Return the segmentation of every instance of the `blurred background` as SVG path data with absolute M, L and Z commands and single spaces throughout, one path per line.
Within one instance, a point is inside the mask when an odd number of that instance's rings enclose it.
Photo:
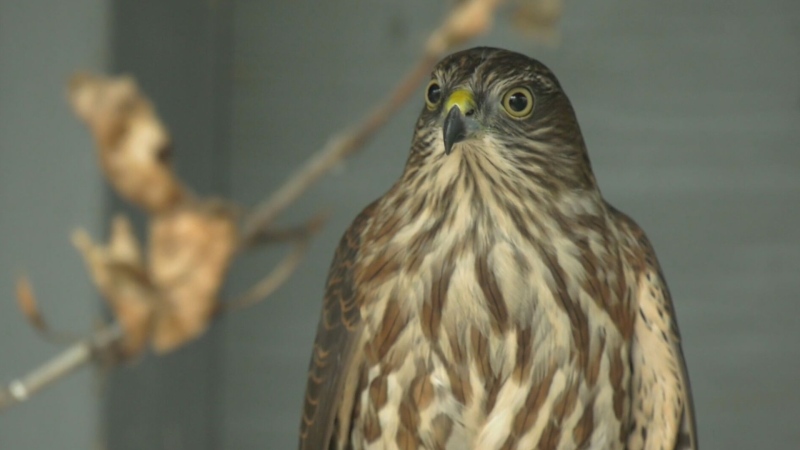
M 800 301 L 800 147 L 800 4 L 796 0 L 639 2 L 608 0 L 601 2 L 566 2 L 557 38 L 548 45 L 510 27 L 509 10 L 502 10 L 491 33 L 470 43 L 504 47 L 539 58 L 556 73 L 575 106 L 605 198 L 640 222 L 655 246 L 674 297 L 693 387 L 701 445 L 706 449 L 795 448 L 800 439 Z M 86 226 L 95 238 L 104 237 L 110 215 L 123 207 L 97 171 L 90 135 L 69 110 L 64 95 L 65 80 L 78 68 L 134 75 L 155 104 L 174 137 L 176 170 L 198 193 L 225 195 L 244 205 L 254 205 L 274 190 L 335 132 L 359 119 L 392 88 L 419 56 L 427 35 L 444 17 L 448 4 L 426 0 L 256 1 L 0 0 L 0 300 L 0 380 L 8 381 L 50 358 L 59 349 L 42 341 L 23 320 L 12 301 L 16 276 L 29 273 L 48 317 L 57 327 L 89 332 L 102 305 L 67 237 L 73 228 Z M 359 154 L 319 183 L 280 220 L 288 225 L 329 207 L 334 213 L 292 280 L 266 302 L 243 313 L 227 315 L 199 340 L 164 358 L 148 357 L 102 376 L 87 368 L 0 416 L 0 449 L 294 449 L 306 372 L 326 274 L 337 240 L 361 208 L 385 192 L 402 171 L 423 89 Z M 232 271 L 225 292 L 240 292 L 268 271 L 282 253 L 276 249 L 239 259 Z

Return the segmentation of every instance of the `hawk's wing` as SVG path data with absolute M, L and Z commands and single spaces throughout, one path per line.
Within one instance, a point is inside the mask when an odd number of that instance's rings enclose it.
M 375 204 L 368 207 L 358 216 L 342 238 L 334 256 L 328 276 L 324 301 L 310 363 L 301 425 L 299 449 L 304 450 L 319 450 L 328 449 L 332 441 L 339 441 L 348 437 L 336 436 L 336 428 L 349 430 L 349 423 L 336 423 L 337 419 L 349 422 L 350 416 L 348 411 L 338 418 L 340 410 L 352 408 L 358 378 L 355 368 L 358 360 L 354 347 L 361 330 L 361 317 L 353 279 L 353 267 L 359 251 L 361 236 Z
M 626 234 L 626 240 L 636 280 L 634 295 L 638 304 L 631 353 L 632 374 L 631 379 L 633 424 L 628 444 L 628 450 L 694 450 L 698 449 L 694 409 L 690 385 L 682 350 L 677 321 L 670 294 L 651 245 L 644 233 L 633 220 L 612 208 L 614 215 Z

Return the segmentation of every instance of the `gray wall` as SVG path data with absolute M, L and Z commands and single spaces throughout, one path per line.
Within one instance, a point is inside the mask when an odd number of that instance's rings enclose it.
M 84 128 L 73 116 L 65 100 L 65 80 L 77 68 L 104 69 L 107 55 L 106 2 L 97 0 L 77 0 L 62 2 L 41 0 L 11 1 L 0 0 L 0 331 L 0 380 L 9 381 L 51 357 L 59 348 L 42 341 L 26 324 L 14 305 L 15 276 L 26 272 L 31 278 L 45 314 L 55 327 L 84 332 L 90 330 L 97 299 L 86 277 L 82 261 L 69 242 L 69 234 L 76 227 L 86 227 L 94 237 L 99 235 L 104 202 L 100 177 L 94 163 L 90 138 Z M 84 369 L 40 397 L 0 416 L 0 449 L 90 448 L 96 436 L 97 404 L 90 371 Z
M 475 43 L 507 47 L 540 58 L 557 73 L 577 111 L 605 197 L 637 219 L 653 240 L 675 298 L 695 394 L 703 448 L 794 448 L 799 440 L 800 392 L 795 383 L 800 370 L 800 310 L 794 293 L 800 288 L 800 235 L 795 224 L 800 212 L 800 4 L 794 0 L 637 2 L 610 0 L 603 2 L 567 2 L 560 46 L 545 48 L 513 32 L 500 17 L 495 32 Z M 134 73 L 154 99 L 177 140 L 177 167 L 201 193 L 221 192 L 251 206 L 281 184 L 333 132 L 357 119 L 385 94 L 417 55 L 426 34 L 445 11 L 442 3 L 418 0 L 314 2 L 241 1 L 112 2 L 109 37 L 105 40 L 103 2 L 80 1 L 61 11 L 55 2 L 0 0 L 0 290 L 9 300 L 18 267 L 32 274 L 47 313 L 62 325 L 86 329 L 96 303 L 78 258 L 67 243 L 70 228 L 83 224 L 99 235 L 103 198 L 85 132 L 71 117 L 61 99 L 62 78 L 75 66 L 101 66 L 103 42 L 110 41 L 112 68 Z M 304 381 L 327 268 L 338 238 L 361 208 L 385 191 L 402 170 L 422 94 L 358 155 L 313 189 L 281 222 L 290 224 L 326 207 L 336 211 L 297 275 L 267 303 L 224 319 L 203 339 L 176 354 L 116 371 L 111 378 L 101 426 L 110 448 L 219 449 L 294 448 Z M 87 370 L 0 419 L 0 448 L 89 448 L 97 419 Z M 53 353 L 24 326 L 8 301 L 0 305 L 0 326 L 8 337 L 0 342 L 0 380 L 7 380 Z M 238 293 L 269 270 L 280 252 L 250 255 L 235 265 L 227 292 Z

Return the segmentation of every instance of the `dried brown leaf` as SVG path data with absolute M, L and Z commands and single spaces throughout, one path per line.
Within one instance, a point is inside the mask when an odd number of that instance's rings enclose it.
M 109 258 L 120 264 L 126 264 L 143 270 L 143 259 L 141 253 L 141 246 L 138 241 L 129 220 L 123 214 L 117 214 L 113 219 L 111 225 L 111 235 L 108 247 Z
M 104 77 L 87 74 L 78 74 L 71 79 L 69 87 L 69 97 L 75 113 L 86 123 L 96 140 L 98 157 L 102 168 L 109 181 L 122 197 L 151 213 L 159 213 L 170 209 L 181 203 L 187 195 L 184 188 L 173 172 L 169 162 L 172 150 L 170 138 L 151 103 L 139 90 L 135 82 L 130 77 Z
M 167 214 L 156 216 L 151 223 L 149 249 L 149 276 L 160 295 L 161 302 L 156 311 L 153 345 L 157 352 L 169 351 L 199 336 L 208 326 L 218 301 L 217 296 L 238 245 L 238 233 L 236 221 L 232 209 L 217 199 L 187 204 Z
M 48 327 L 40 310 L 30 282 L 26 277 L 20 277 L 17 282 L 16 290 L 18 307 L 25 317 L 31 326 L 41 332 L 48 332 Z
M 114 316 L 124 330 L 122 349 L 124 356 L 132 357 L 140 354 L 145 347 L 151 334 L 153 316 L 155 307 L 159 302 L 159 294 L 153 287 L 140 261 L 135 258 L 139 254 L 138 245 L 125 218 L 119 217 L 115 219 L 111 240 L 107 246 L 95 245 L 85 231 L 80 229 L 73 233 L 73 243 L 83 256 L 94 283 L 112 309 Z

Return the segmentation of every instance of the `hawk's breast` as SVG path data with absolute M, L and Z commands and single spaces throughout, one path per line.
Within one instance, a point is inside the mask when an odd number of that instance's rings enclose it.
M 354 448 L 445 449 L 522 449 L 623 448 L 621 436 L 628 421 L 627 392 L 630 374 L 627 341 L 608 305 L 618 305 L 625 290 L 623 276 L 602 260 L 614 252 L 601 252 L 593 234 L 586 233 L 586 241 L 576 240 L 561 231 L 558 223 L 541 218 L 520 229 L 522 210 L 486 211 L 476 216 L 466 185 L 453 188 L 459 201 L 449 206 L 445 217 L 423 210 L 411 220 L 401 218 L 372 223 L 368 234 L 374 243 L 357 264 L 361 311 L 366 325 L 360 346 L 364 351 L 351 438 Z

